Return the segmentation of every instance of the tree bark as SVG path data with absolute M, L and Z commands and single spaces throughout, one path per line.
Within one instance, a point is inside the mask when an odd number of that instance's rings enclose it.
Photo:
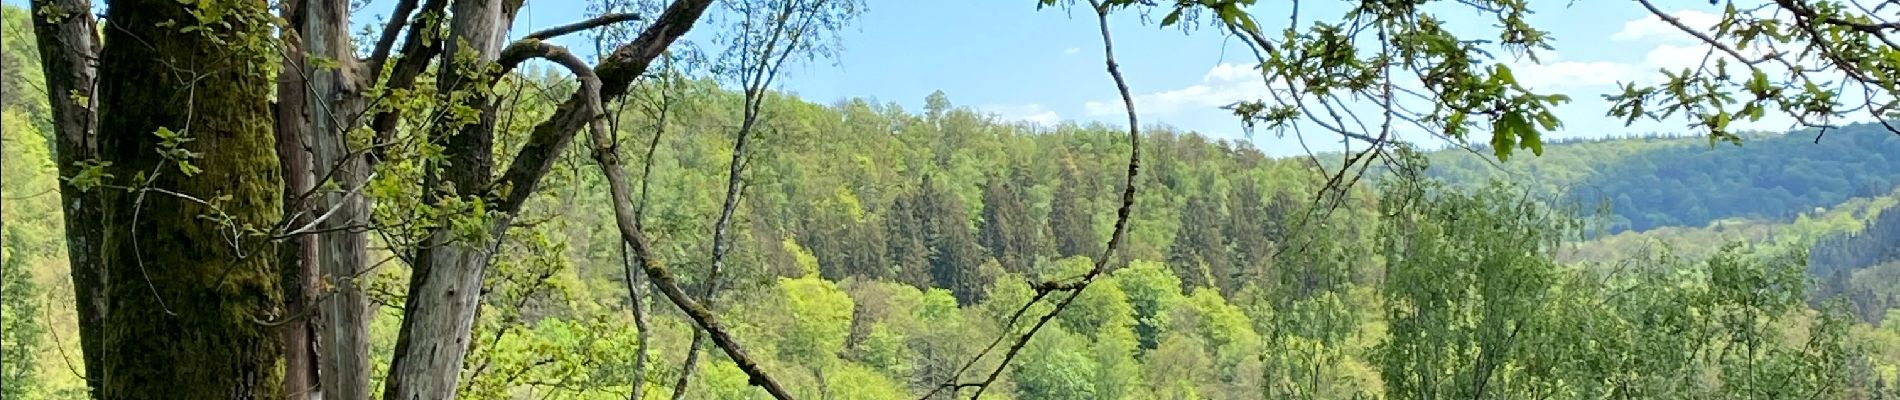
M 98 55 L 96 23 L 91 13 L 91 0 L 35 0 L 31 3 L 34 27 L 56 138 L 56 160 L 61 177 L 75 177 L 81 172 L 81 161 L 92 159 L 96 155 L 94 102 L 97 77 L 91 63 Z M 62 182 L 60 190 L 70 273 L 74 288 L 82 358 L 89 388 L 95 395 L 99 395 L 103 349 L 103 323 L 106 308 L 104 292 L 108 286 L 108 276 L 98 253 L 104 232 L 98 202 L 97 191 L 85 190 Z
M 405 34 L 400 57 L 385 80 L 382 76 L 383 65 L 390 61 L 386 58 L 371 58 L 367 76 L 372 86 L 380 84 L 384 90 L 409 89 L 415 85 L 429 63 L 441 50 L 443 41 L 435 37 L 449 0 L 427 0 Z M 402 117 L 401 109 L 390 109 L 377 112 L 370 124 L 376 135 L 375 143 L 389 142 L 393 137 Z M 369 162 L 379 162 L 383 152 L 379 148 Z
M 339 68 L 313 68 L 307 64 L 301 69 L 309 80 L 306 102 L 321 106 L 311 108 L 308 129 L 311 134 L 315 176 L 327 177 L 330 189 L 322 191 L 319 203 L 331 215 L 320 224 L 321 257 L 319 286 L 327 289 L 317 304 L 319 312 L 318 337 L 320 384 L 325 399 L 367 400 L 369 396 L 369 302 L 356 280 L 368 269 L 366 227 L 369 223 L 368 205 L 360 190 L 369 177 L 363 149 L 349 149 L 347 137 L 352 122 L 366 108 L 361 90 L 359 65 L 354 60 L 347 26 L 349 15 L 349 0 L 304 0 L 302 16 L 303 47 L 307 55 L 340 61 Z
M 494 213 L 484 238 L 458 240 L 450 230 L 436 229 L 418 250 L 405 307 L 405 315 L 384 393 L 388 399 L 424 399 L 453 398 L 479 299 L 482 279 L 494 248 L 506 232 L 510 217 L 530 197 L 561 151 L 567 148 L 576 132 L 599 118 L 598 106 L 589 103 L 618 98 L 674 40 L 686 33 L 710 5 L 712 0 L 676 0 L 635 41 L 617 48 L 598 68 L 599 93 L 576 93 L 559 106 L 550 118 L 535 127 L 500 179 L 490 182 L 494 105 L 481 96 L 460 97 L 464 105 L 482 110 L 480 120 L 441 140 L 450 165 L 437 177 L 435 173 L 425 179 L 432 199 L 451 198 L 486 202 Z M 502 33 L 519 1 L 458 0 L 452 7 L 451 31 L 444 54 L 452 59 L 461 46 L 472 46 L 477 62 L 495 63 Z M 451 94 L 456 84 L 492 83 L 482 77 L 464 77 L 452 68 L 443 68 L 437 83 L 452 88 L 438 91 Z
M 595 116 L 587 111 L 588 94 L 576 93 L 557 107 L 553 115 L 533 128 L 528 140 L 516 154 L 496 185 L 512 188 L 507 196 L 501 200 L 501 210 L 516 209 L 527 200 L 533 189 L 553 166 L 559 153 L 569 147 L 575 135 Z M 674 0 L 634 41 L 616 48 L 594 70 L 601 82 L 600 101 L 611 102 L 628 92 L 633 81 L 645 73 L 655 59 L 662 55 L 675 40 L 689 31 L 712 4 L 712 0 Z
M 650 350 L 650 335 L 649 314 L 647 308 L 644 276 L 636 272 L 638 263 L 629 254 L 628 246 L 622 242 L 620 246 L 623 266 L 630 303 L 630 307 L 636 331 L 636 346 L 631 374 L 629 400 L 644 400 L 648 354 Z
M 388 399 L 418 400 L 456 398 L 459 374 L 466 356 L 486 269 L 491 253 L 509 225 L 507 213 L 474 218 L 492 218 L 481 238 L 466 238 L 444 226 L 432 230 L 418 253 L 405 306 L 405 317 L 402 324 L 385 394 Z M 476 120 L 460 126 L 448 122 L 434 129 L 447 155 L 446 165 L 433 166 L 425 181 L 425 190 L 440 198 L 459 198 L 468 203 L 480 202 L 491 173 L 495 106 L 485 94 L 490 78 L 482 74 L 464 74 L 469 70 L 483 70 L 499 59 L 506 7 L 499 0 L 458 0 L 451 5 L 450 29 L 437 82 L 444 99 L 482 110 Z
M 295 27 L 285 41 L 290 47 L 279 80 L 278 126 L 279 152 L 286 167 L 286 207 L 295 211 L 288 227 L 305 232 L 291 235 L 285 264 L 298 266 L 285 284 L 290 293 L 302 295 L 289 303 L 290 314 L 305 317 L 290 321 L 285 328 L 286 393 L 294 398 L 368 399 L 368 302 L 354 280 L 367 264 L 366 244 L 367 210 L 359 191 L 367 177 L 363 159 L 350 153 L 345 135 L 353 119 L 365 105 L 357 87 L 358 69 L 347 34 L 348 3 L 344 0 L 307 0 L 281 6 L 282 17 Z M 318 67 L 305 56 L 337 61 L 336 67 Z
M 267 5 L 261 0 L 203 0 L 191 7 L 172 0 L 114 0 L 107 13 L 114 26 L 108 30 L 99 66 L 99 159 L 111 163 L 112 182 L 130 189 L 102 189 L 105 234 L 100 253 L 108 276 L 121 277 L 120 285 L 108 285 L 103 332 L 99 399 L 140 399 L 155 396 L 201 399 L 281 399 L 282 349 L 278 330 L 269 323 L 287 317 L 282 309 L 281 268 L 265 232 L 282 217 L 282 184 L 269 105 L 273 81 L 266 66 L 278 60 L 273 50 L 258 44 L 271 35 Z M 184 158 L 198 170 L 188 175 L 180 156 L 162 156 L 168 142 L 196 154 Z M 191 139 L 182 143 L 160 139 L 161 127 Z M 198 26 L 200 16 L 215 19 L 194 32 L 167 25 Z
M 300 28 L 280 31 L 280 37 L 284 43 L 283 72 L 278 75 L 277 91 L 284 94 L 275 105 L 275 128 L 278 154 L 284 179 L 284 209 L 290 213 L 289 226 L 298 227 L 310 225 L 319 211 L 305 197 L 315 186 L 315 177 L 308 145 L 310 110 L 306 97 L 294 95 L 304 91 L 307 75 L 302 71 L 305 61 L 297 55 L 302 53 Z M 284 266 L 285 310 L 291 318 L 280 327 L 284 349 L 285 374 L 283 384 L 284 394 L 291 399 L 319 398 L 311 322 L 315 306 L 317 269 L 320 261 L 318 236 L 299 235 L 290 238 L 278 251 L 279 263 Z M 298 8 L 293 5 L 280 8 L 280 16 L 291 21 L 298 20 Z

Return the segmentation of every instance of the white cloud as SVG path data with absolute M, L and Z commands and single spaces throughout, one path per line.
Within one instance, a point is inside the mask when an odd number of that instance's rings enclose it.
M 1694 38 L 1686 34 L 1676 27 L 1653 15 L 1625 22 L 1622 29 L 1611 36 L 1613 40 L 1624 41 L 1647 40 L 1690 40 Z M 1669 14 L 1687 27 L 1702 30 L 1712 29 L 1721 19 L 1719 15 L 1693 10 L 1680 10 Z
M 1063 53 L 1065 55 L 1073 55 L 1077 54 L 1082 50 L 1078 47 L 1071 47 L 1064 50 Z
M 1244 100 L 1256 100 L 1267 96 L 1267 90 L 1255 68 L 1249 65 L 1222 63 L 1211 68 L 1202 78 L 1202 82 L 1177 89 L 1135 95 L 1135 102 L 1142 114 L 1167 115 L 1193 109 L 1213 109 Z M 1121 101 L 1089 101 L 1083 105 L 1088 114 L 1098 116 L 1119 114 L 1124 112 Z
M 1224 82 L 1244 80 L 1250 78 L 1258 78 L 1260 75 L 1256 66 L 1252 66 L 1228 63 L 1222 63 L 1214 67 L 1202 77 L 1204 82 Z
M 1004 121 L 1016 121 L 1027 122 L 1042 125 L 1055 125 L 1061 121 L 1060 115 L 1056 112 L 1036 103 L 1026 104 L 993 104 L 977 106 L 976 108 L 997 118 Z
M 1527 58 L 1518 61 L 1511 66 L 1515 76 L 1521 85 L 1536 90 L 1544 90 L 1585 87 L 1607 86 L 1632 80 L 1641 73 L 1642 69 L 1630 64 L 1602 61 L 1570 61 L 1560 59 L 1556 53 L 1544 53 L 1542 63 L 1534 63 Z
M 1645 62 L 1655 68 L 1666 68 L 1673 71 L 1685 68 L 1693 68 L 1701 64 L 1705 56 L 1709 57 L 1708 61 L 1712 66 L 1716 58 L 1728 58 L 1731 66 L 1737 65 L 1738 61 L 1724 51 L 1717 50 L 1712 53 L 1709 46 L 1698 44 L 1682 46 L 1670 45 L 1661 45 L 1649 52 L 1645 57 Z M 1766 44 L 1736 49 L 1737 54 L 1752 60 L 1761 59 L 1768 55 L 1777 53 L 1786 54 L 1790 53 L 1779 50 L 1771 44 Z M 1772 62 L 1762 67 L 1773 70 L 1777 68 Z
M 1708 53 L 1708 48 L 1704 46 L 1683 46 L 1664 44 L 1655 47 L 1644 56 L 1644 63 L 1650 72 L 1660 69 L 1670 71 L 1679 71 L 1686 68 L 1692 69 L 1702 64 L 1704 58 Z
M 1710 48 L 1691 36 L 1653 14 L 1624 22 L 1621 30 L 1610 36 L 1615 41 L 1644 43 L 1626 43 L 1614 46 L 1648 48 L 1640 62 L 1617 62 L 1602 60 L 1563 60 L 1553 53 L 1547 53 L 1543 63 L 1532 63 L 1527 60 L 1520 60 L 1512 64 L 1518 78 L 1525 86 L 1545 90 L 1608 86 L 1621 82 L 1654 83 L 1663 78 L 1657 70 L 1678 71 L 1686 68 L 1693 69 L 1703 64 Z M 1680 10 L 1668 14 L 1686 27 L 1705 31 L 1711 29 L 1722 20 L 1720 15 L 1694 10 Z M 1770 48 L 1740 49 L 1744 56 L 1754 58 L 1770 53 Z M 1715 58 L 1726 58 L 1724 53 L 1717 52 L 1705 60 L 1713 64 Z

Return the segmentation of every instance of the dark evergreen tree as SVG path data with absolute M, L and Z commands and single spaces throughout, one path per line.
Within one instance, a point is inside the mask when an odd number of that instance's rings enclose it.
M 1019 170 L 1006 180 L 998 176 L 990 176 L 983 190 L 983 219 L 979 235 L 981 243 L 1006 271 L 1026 274 L 1032 266 L 1039 246 L 1038 227 L 1030 217 L 1026 199 L 1020 194 L 1021 188 L 1027 188 L 1029 183 Z
M 978 244 L 969 223 L 970 219 L 965 205 L 955 194 L 940 184 L 932 176 L 926 176 L 915 195 L 916 216 L 928 248 L 928 271 L 934 286 L 949 289 L 961 304 L 972 304 L 980 300 L 989 282 L 978 272 L 984 258 L 982 249 Z
M 843 247 L 842 262 L 845 275 L 852 276 L 861 276 L 886 279 L 891 279 L 891 266 L 887 262 L 887 239 L 884 226 L 872 220 L 850 222 L 846 226 L 844 237 L 847 241 Z
M 889 278 L 899 282 L 923 288 L 931 287 L 932 280 L 929 271 L 931 252 L 927 242 L 927 232 L 919 206 L 917 196 L 914 191 L 897 196 L 882 220 L 887 243 L 885 255 Z
M 1895 275 L 1900 275 L 1900 230 L 1900 212 L 1889 209 L 1882 213 L 1858 232 L 1838 234 L 1817 240 L 1808 253 L 1808 273 L 1817 280 L 1809 303 L 1817 306 L 1830 299 L 1846 298 L 1855 315 L 1866 321 L 1878 323 L 1888 310 L 1900 305 L 1900 291 L 1892 283 Z
M 1275 214 L 1276 210 L 1269 206 L 1254 180 L 1243 178 L 1234 180 L 1233 187 L 1230 191 L 1228 205 L 1229 215 L 1224 236 L 1229 249 L 1237 287 L 1246 282 L 1257 281 L 1265 276 L 1269 259 L 1281 241 L 1276 232 L 1283 230 L 1281 216 Z
M 1091 199 L 1084 183 L 1080 181 L 1079 173 L 1071 166 L 1062 170 L 1051 203 L 1051 209 L 1048 221 L 1048 236 L 1053 246 L 1055 258 L 1064 258 L 1076 256 L 1099 257 L 1101 242 L 1097 240 Z
M 1215 287 L 1231 293 L 1234 268 L 1226 250 L 1223 229 L 1226 223 L 1217 194 L 1204 190 L 1189 195 L 1179 218 L 1179 228 L 1175 240 L 1169 250 L 1169 264 L 1182 279 L 1184 291 L 1199 287 Z

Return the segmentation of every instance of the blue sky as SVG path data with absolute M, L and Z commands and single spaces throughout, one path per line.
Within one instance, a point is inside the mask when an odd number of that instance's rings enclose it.
M 856 96 L 897 103 L 916 111 L 930 92 L 942 89 L 956 105 L 979 108 L 1003 119 L 1047 123 L 1059 121 L 1100 121 L 1118 125 L 1123 120 L 1112 82 L 1103 70 L 1100 43 L 1093 17 L 1086 10 L 1038 9 L 1032 0 L 869 0 L 861 19 L 841 34 L 843 50 L 832 60 L 797 65 L 780 78 L 780 88 L 821 104 Z M 1705 50 L 1689 37 L 1671 29 L 1633 3 L 1560 1 L 1532 2 L 1539 12 L 1530 21 L 1553 34 L 1556 50 L 1541 52 L 1542 65 L 1506 58 L 1524 84 L 1540 91 L 1569 94 L 1576 101 L 1557 109 L 1566 126 L 1548 137 L 1595 137 L 1636 133 L 1689 131 L 1682 122 L 1642 123 L 1629 127 L 1603 115 L 1608 105 L 1600 96 L 1615 89 L 1616 82 L 1653 82 L 1659 78 L 1658 68 L 1681 68 L 1697 62 Z M 1132 11 L 1112 17 L 1118 57 L 1146 124 L 1166 124 L 1211 136 L 1251 142 L 1273 156 L 1303 153 L 1295 142 L 1263 132 L 1248 138 L 1233 117 L 1217 107 L 1240 100 L 1257 98 L 1261 89 L 1257 76 L 1247 74 L 1252 57 L 1243 44 L 1209 31 L 1189 32 L 1159 27 Z M 513 35 L 586 17 L 588 0 L 531 0 L 516 21 Z M 1720 8 L 1705 1 L 1675 1 L 1662 6 L 1692 26 L 1711 26 Z M 1283 27 L 1288 1 L 1263 1 L 1251 11 L 1271 30 Z M 1438 15 L 1465 29 L 1486 29 L 1484 16 L 1472 11 L 1448 9 Z M 360 24 L 368 24 L 387 14 L 391 0 L 375 0 L 354 13 Z M 1308 2 L 1302 18 L 1338 17 L 1337 2 Z M 708 40 L 717 25 L 702 24 L 687 39 Z M 1789 127 L 1786 120 L 1772 118 L 1751 127 L 1779 130 Z M 563 41 L 576 51 L 590 52 L 591 46 L 575 35 Z M 1322 138 L 1308 138 L 1316 151 L 1331 149 Z
M 916 111 L 930 92 L 943 89 L 954 103 L 995 113 L 999 118 L 1043 122 L 1063 120 L 1123 122 L 1112 83 L 1102 67 L 1101 49 L 1094 19 L 1086 10 L 1037 9 L 1033 0 L 950 1 L 869 0 L 868 11 L 842 36 L 844 51 L 832 62 L 810 63 L 787 72 L 780 88 L 821 104 L 854 96 L 894 102 Z M 1699 61 L 1704 49 L 1679 32 L 1674 32 L 1634 3 L 1620 2 L 1595 6 L 1552 1 L 1533 3 L 1543 7 L 1530 22 L 1551 32 L 1557 49 L 1541 53 L 1542 65 L 1506 58 L 1526 85 L 1546 91 L 1570 94 L 1576 100 L 1557 111 L 1567 125 L 1550 137 L 1591 137 L 1637 133 L 1686 131 L 1681 122 L 1643 123 L 1630 127 L 1603 115 L 1608 106 L 1600 95 L 1615 90 L 1617 81 L 1655 81 L 1660 67 L 1681 68 Z M 1118 57 L 1146 123 L 1162 123 L 1212 136 L 1252 142 L 1272 155 L 1289 155 L 1303 152 L 1291 139 L 1278 139 L 1264 132 L 1249 139 L 1232 116 L 1215 107 L 1258 95 L 1258 77 L 1244 73 L 1253 58 L 1244 45 L 1209 31 L 1187 33 L 1146 23 L 1138 14 L 1125 13 L 1112 19 Z M 546 25 L 579 17 L 580 11 L 545 1 L 534 5 L 522 18 L 521 24 Z M 1721 9 L 1702 1 L 1680 1 L 1672 13 L 1693 26 L 1711 26 Z M 1284 2 L 1268 1 L 1252 10 L 1264 22 L 1284 23 Z M 1480 14 L 1460 10 L 1440 14 L 1445 19 L 1469 25 L 1486 23 Z M 1305 18 L 1336 17 L 1340 12 L 1308 5 Z M 1758 126 L 1776 130 L 1787 127 L 1787 122 L 1765 121 Z M 1317 138 L 1308 138 L 1317 151 L 1322 149 Z

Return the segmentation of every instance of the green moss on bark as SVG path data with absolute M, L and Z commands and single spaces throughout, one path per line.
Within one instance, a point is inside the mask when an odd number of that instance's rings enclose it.
M 209 205 L 157 191 L 109 190 L 105 196 L 105 237 L 100 253 L 108 275 L 101 396 L 106 399 L 161 398 L 222 399 L 280 399 L 281 351 L 277 330 L 258 321 L 282 318 L 279 267 L 270 244 L 260 235 L 281 217 L 282 182 L 275 153 L 269 97 L 272 89 L 266 3 L 254 0 L 202 0 L 191 6 L 172 0 L 124 0 L 111 3 L 100 70 L 100 159 L 111 162 L 116 184 L 163 189 L 209 201 Z M 198 155 L 188 161 L 201 170 L 189 176 L 173 160 L 161 155 L 160 127 L 182 132 L 191 139 L 181 147 Z M 139 175 L 155 176 L 148 185 L 132 178 Z

